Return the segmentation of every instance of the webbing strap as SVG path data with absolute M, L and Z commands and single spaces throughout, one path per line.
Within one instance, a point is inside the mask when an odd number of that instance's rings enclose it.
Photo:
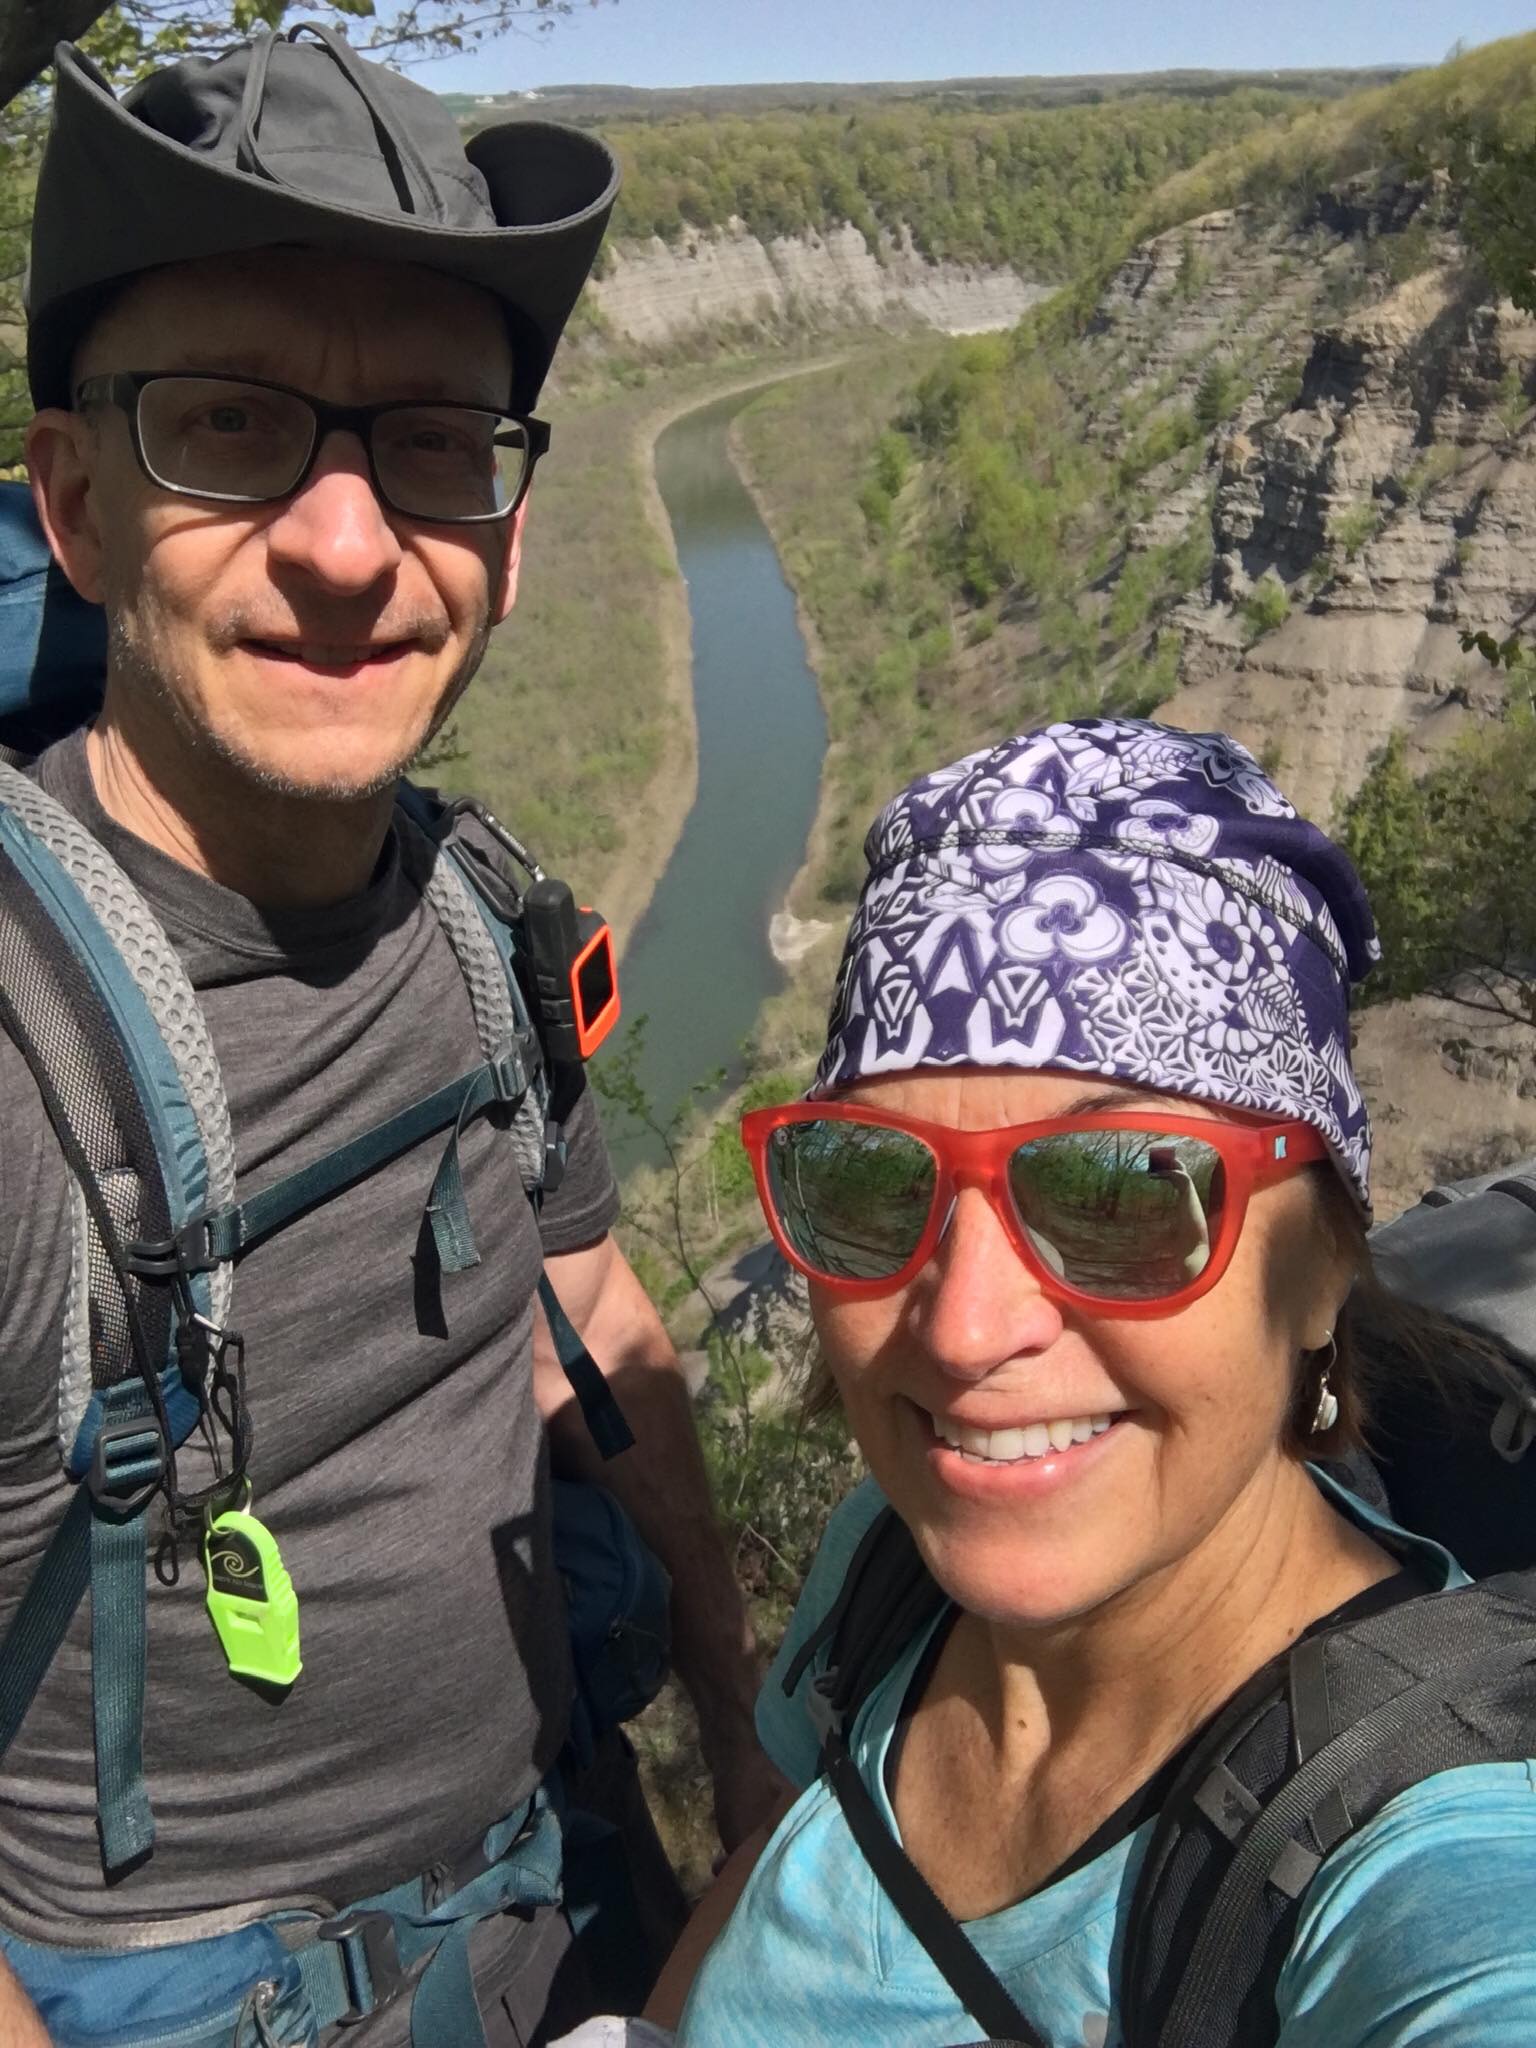
M 850 1831 L 883 1890 L 967 2012 L 990 2036 L 1019 2044 L 1019 2048 L 1050 2048 L 936 1894 L 885 1823 L 838 1730 L 830 1729 L 823 1743 L 822 1767 Z
M 20 1727 L 83 1598 L 90 1574 L 92 1501 L 87 1487 L 77 1484 L 67 1510 L 38 1565 L 0 1647 L 0 1758 L 5 1754 Z
M 412 2048 L 484 2048 L 485 2037 L 473 1986 L 467 1947 L 473 1928 L 490 1915 L 511 1909 L 525 1913 L 558 1905 L 561 1897 L 562 1833 L 559 1818 L 542 1787 L 517 1818 L 500 1823 L 485 1838 L 483 1867 L 449 1895 L 429 1904 L 419 1877 L 362 1902 L 342 1918 L 351 1921 L 388 1916 L 401 1969 L 408 1971 L 425 1956 L 430 1958 L 416 1985 L 411 2006 Z
M 18 1732 L 89 1585 L 91 1589 L 92 1697 L 98 1816 L 104 1865 L 109 1872 L 137 1859 L 153 1844 L 154 1826 L 142 1765 L 142 1721 L 146 1668 L 147 1544 L 144 1512 L 118 1514 L 97 1506 L 87 1485 L 80 1483 L 37 1569 L 0 1648 L 0 1757 Z
M 97 1506 L 90 1515 L 91 1671 L 98 1816 L 103 1863 L 109 1873 L 145 1855 L 154 1843 L 154 1823 L 143 1770 L 142 1742 L 147 1653 L 147 1525 L 143 1508 L 123 1516 Z
M 607 1379 L 562 1308 L 546 1270 L 539 1278 L 539 1295 L 564 1373 L 580 1408 L 586 1427 L 605 1462 L 629 1449 L 636 1441 Z
M 207 1254 L 216 1259 L 235 1258 L 307 1211 L 328 1200 L 404 1153 L 426 1136 L 459 1125 L 493 1101 L 516 1099 L 507 1091 L 515 1082 L 508 1062 L 485 1062 L 337 1149 L 286 1176 L 241 1203 L 221 1209 L 206 1219 Z
M 429 1197 L 427 1212 L 441 1269 L 446 1273 L 464 1272 L 480 1262 L 468 1208 L 459 1160 L 459 1140 L 466 1121 L 485 1105 L 486 1098 L 470 1090 L 462 1102 Z

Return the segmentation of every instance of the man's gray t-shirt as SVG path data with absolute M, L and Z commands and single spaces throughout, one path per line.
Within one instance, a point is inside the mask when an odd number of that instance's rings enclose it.
M 531 1305 L 542 1254 L 595 1242 L 613 1221 L 617 1198 L 589 1097 L 572 1119 L 568 1173 L 535 1226 L 509 1136 L 483 1116 L 464 1130 L 459 1155 L 481 1263 L 443 1276 L 423 1248 L 423 1210 L 446 1140 L 436 1136 L 251 1251 L 238 1267 L 231 1323 L 246 1337 L 255 1511 L 275 1535 L 300 1600 L 303 1674 L 281 1700 L 232 1678 L 205 1610 L 201 1563 L 184 1551 L 179 1585 L 150 1581 L 145 1763 L 158 1834 L 148 1861 L 106 1886 L 96 1837 L 86 1602 L 0 1771 L 0 1924 L 24 1937 L 76 1946 L 125 1944 L 212 1932 L 273 1901 L 348 1902 L 471 1849 L 487 1826 L 523 1802 L 553 1760 L 563 1738 L 569 1677 L 563 1618 L 551 1560 L 548 1456 L 531 1389 Z M 230 1100 L 242 1199 L 475 1066 L 481 1052 L 460 970 L 418 888 L 429 850 L 410 826 L 393 833 L 367 892 L 326 910 L 266 914 L 133 838 L 101 812 L 78 735 L 43 756 L 38 779 L 104 841 L 164 922 L 202 999 Z M 66 1171 L 31 1077 L 10 1041 L 0 1038 L 0 1626 L 6 1625 L 70 1497 L 56 1446 L 57 1387 L 70 1246 Z M 208 1476 L 195 1438 L 180 1458 L 185 1487 Z

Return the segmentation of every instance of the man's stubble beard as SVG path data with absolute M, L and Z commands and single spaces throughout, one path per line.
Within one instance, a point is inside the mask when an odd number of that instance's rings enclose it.
M 189 753 L 219 764 L 255 791 L 287 799 L 319 803 L 358 802 L 380 795 L 398 782 L 446 724 L 483 660 L 491 629 L 488 609 L 483 613 L 470 646 L 425 731 L 403 756 L 364 780 L 300 781 L 253 757 L 234 740 L 193 717 L 190 707 L 197 700 L 184 675 L 154 657 L 145 643 L 154 639 L 153 631 L 134 631 L 129 610 L 108 601 L 108 675 L 119 682 L 125 694 L 153 705 L 158 722 L 171 725 Z M 209 635 L 213 644 L 233 646 L 243 637 L 244 616 L 231 614 Z

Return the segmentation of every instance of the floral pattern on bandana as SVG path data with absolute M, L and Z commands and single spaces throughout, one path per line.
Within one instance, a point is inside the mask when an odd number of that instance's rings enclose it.
M 848 936 L 815 1094 L 876 1074 L 963 1063 L 1076 1070 L 1311 1123 L 1324 1133 L 1363 1203 L 1368 1203 L 1370 1139 L 1367 1114 L 1349 1063 L 1348 989 L 1379 956 L 1369 907 L 1348 858 L 1290 805 L 1245 749 L 1221 734 L 1188 734 L 1144 721 L 1096 719 L 1060 723 L 976 754 L 915 782 L 880 813 L 865 844 L 870 873 Z

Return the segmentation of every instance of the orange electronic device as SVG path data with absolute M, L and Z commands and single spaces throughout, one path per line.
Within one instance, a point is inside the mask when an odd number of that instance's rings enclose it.
M 605 920 L 595 910 L 577 907 L 569 885 L 555 878 L 541 878 L 531 883 L 523 898 L 522 909 L 544 1042 L 550 1056 L 558 1063 L 585 1061 L 600 1047 L 618 1021 L 621 1007 L 612 934 Z

